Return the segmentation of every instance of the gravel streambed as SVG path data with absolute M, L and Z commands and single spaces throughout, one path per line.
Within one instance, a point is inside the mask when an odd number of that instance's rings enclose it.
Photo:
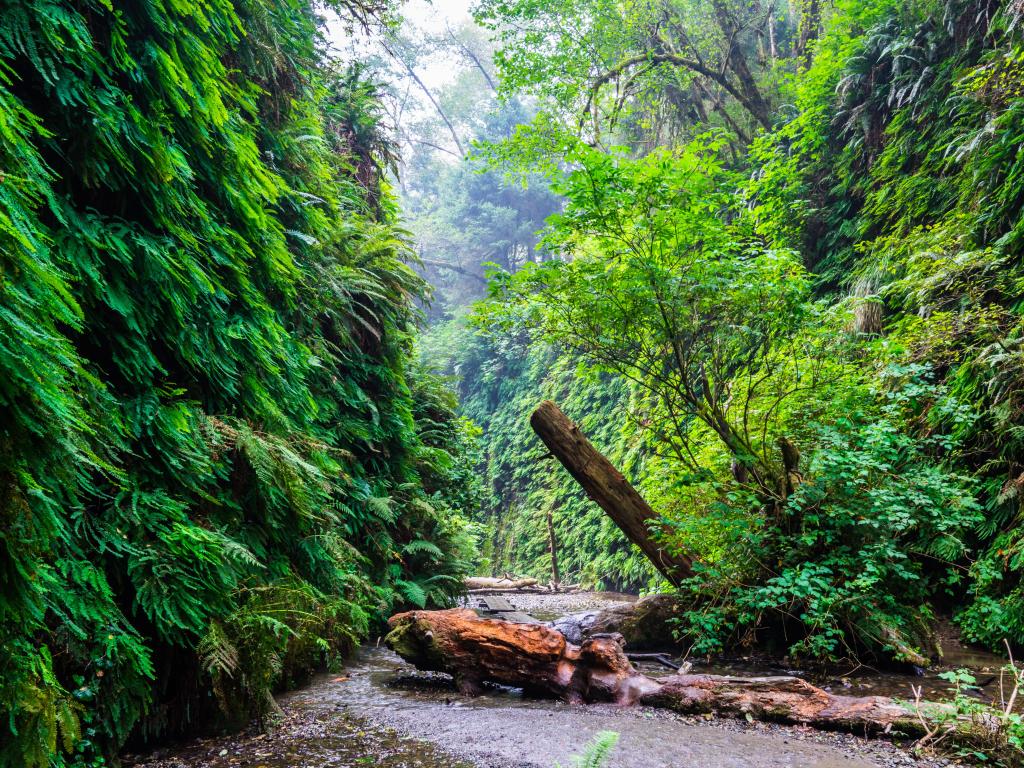
M 609 705 L 570 705 L 563 702 L 528 698 L 518 689 L 493 686 L 482 696 L 471 698 L 458 694 L 447 676 L 419 672 L 385 648 L 366 646 L 341 674 L 319 676 L 308 686 L 278 698 L 286 716 L 268 736 L 252 733 L 194 742 L 178 749 L 127 760 L 129 764 L 159 768 L 250 766 L 254 768 L 314 768 L 320 766 L 373 766 L 383 768 L 553 768 L 557 762 L 565 767 L 600 731 L 611 730 L 621 734 L 608 768 L 930 768 L 950 765 L 946 760 L 918 760 L 892 743 L 802 728 L 715 718 L 681 716 L 670 711 L 640 707 L 620 708 Z M 594 609 L 630 597 L 591 593 L 563 595 L 513 594 L 505 595 L 518 610 L 542 617 Z

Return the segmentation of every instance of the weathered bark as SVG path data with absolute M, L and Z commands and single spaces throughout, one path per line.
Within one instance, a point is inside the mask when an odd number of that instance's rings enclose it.
M 746 717 L 861 733 L 898 732 L 917 735 L 924 732 L 924 725 L 918 715 L 886 696 L 856 697 L 836 696 L 798 678 L 788 676 L 751 678 L 678 674 L 657 681 L 637 672 L 624 654 L 620 635 L 594 635 L 580 645 L 570 644 L 560 632 L 539 624 L 527 625 L 482 618 L 465 608 L 443 611 L 415 611 L 397 615 L 388 620 L 392 630 L 385 639 L 389 647 L 420 669 L 450 673 L 462 692 L 478 694 L 486 681 L 516 686 L 575 702 L 612 701 L 623 705 L 637 703 L 695 714 L 712 712 L 727 716 Z M 944 705 L 925 703 L 932 713 Z
M 867 734 L 877 734 L 894 730 L 911 735 L 924 734 L 924 727 L 916 714 L 888 697 L 876 696 L 860 697 L 836 696 L 798 678 L 786 676 L 748 678 L 723 676 L 683 674 L 663 679 L 658 689 L 641 697 L 641 703 L 689 714 L 710 713 L 735 717 L 750 716 L 755 719 L 806 725 L 829 730 L 838 730 Z
M 483 683 L 489 681 L 520 687 L 577 702 L 610 701 L 630 705 L 657 688 L 657 683 L 636 671 L 623 652 L 620 639 L 612 636 L 594 637 L 579 646 L 568 643 L 562 633 L 540 624 L 525 624 L 482 618 L 466 608 L 442 611 L 414 611 L 396 615 L 389 620 L 392 630 L 385 639 L 387 646 L 420 669 L 450 673 L 461 691 L 471 694 L 479 693 Z
M 546 400 L 541 403 L 531 416 L 531 426 L 547 447 L 584 489 L 590 498 L 600 505 L 627 537 L 636 544 L 667 579 L 674 584 L 692 575 L 692 560 L 684 554 L 673 554 L 666 551 L 652 538 L 649 527 L 657 522 L 657 516 L 644 499 L 623 476 L 589 441 L 580 430 L 553 402 Z

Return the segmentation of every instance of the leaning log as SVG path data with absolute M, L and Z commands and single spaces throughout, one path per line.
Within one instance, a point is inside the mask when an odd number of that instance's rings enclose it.
M 392 616 L 386 644 L 419 669 L 450 673 L 461 691 L 476 695 L 487 681 L 508 685 L 575 702 L 611 701 L 624 705 L 638 703 L 689 714 L 716 713 L 727 716 L 746 717 L 864 734 L 897 732 L 913 736 L 924 732 L 924 723 L 917 713 L 890 698 L 836 696 L 801 679 L 787 676 L 751 678 L 707 675 L 679 674 L 656 680 L 637 672 L 623 651 L 622 638 L 616 634 L 591 636 L 580 645 L 570 644 L 560 632 L 540 624 L 525 625 L 480 617 L 468 609 L 439 611 L 413 611 Z M 944 705 L 926 704 L 927 709 Z
M 609 516 L 630 540 L 638 546 L 665 577 L 674 584 L 692 575 L 692 560 L 684 554 L 673 554 L 662 548 L 651 535 L 651 528 L 659 525 L 658 516 L 638 492 L 611 463 L 590 442 L 573 422 L 551 401 L 545 400 L 534 411 L 530 420 L 531 426 L 554 457 L 558 459 L 585 491 Z

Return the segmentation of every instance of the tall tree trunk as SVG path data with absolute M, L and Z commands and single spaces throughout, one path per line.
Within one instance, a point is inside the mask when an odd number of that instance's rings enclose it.
M 557 589 L 560 581 L 560 577 L 557 553 L 557 543 L 552 512 L 549 507 L 546 511 L 546 518 L 549 542 L 549 547 L 551 558 L 552 586 Z
M 812 62 L 811 45 L 819 37 L 821 24 L 821 9 L 820 0 L 804 0 L 799 26 L 799 35 L 795 51 L 798 58 L 802 59 L 801 67 L 809 68 Z
M 470 46 L 458 38 L 450 27 L 446 24 L 446 29 L 450 38 L 455 45 L 459 47 L 466 56 L 470 59 L 481 74 L 493 92 L 497 93 L 497 87 L 492 77 L 483 64 L 480 59 Z
M 658 525 L 658 517 L 644 499 L 624 477 L 589 441 L 575 424 L 551 401 L 545 400 L 537 407 L 530 419 L 531 426 L 547 447 L 595 502 L 602 508 L 630 540 L 638 546 L 665 577 L 674 585 L 692 575 L 692 559 L 684 554 L 673 554 L 663 549 L 652 537 L 650 530 L 652 525 Z
M 771 118 L 770 107 L 762 94 L 750 69 L 738 39 L 740 29 L 728 8 L 722 0 L 712 0 L 712 4 L 720 30 L 724 37 L 727 48 L 726 57 L 729 69 L 734 73 L 739 83 L 740 101 L 761 124 L 771 128 Z

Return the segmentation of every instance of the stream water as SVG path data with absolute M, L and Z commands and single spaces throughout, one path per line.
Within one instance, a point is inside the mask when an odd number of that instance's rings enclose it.
M 944 764 L 940 761 L 918 761 L 891 743 L 771 724 L 688 717 L 644 707 L 618 708 L 611 705 L 575 705 L 529 698 L 517 689 L 493 686 L 484 695 L 470 699 L 457 693 L 446 676 L 419 672 L 383 647 L 367 646 L 340 673 L 321 675 L 304 688 L 279 697 L 286 717 L 269 735 L 253 733 L 199 741 L 171 751 L 127 760 L 132 764 L 163 768 L 250 766 L 254 768 L 315 768 L 319 766 L 372 766 L 376 768 L 550 768 L 568 765 L 600 731 L 611 730 L 621 735 L 608 768 L 888 768 Z M 944 692 L 946 684 L 933 673 L 920 677 L 859 671 L 818 681 L 853 694 L 881 693 L 909 697 L 911 685 L 923 684 L 926 694 Z M 545 618 L 630 598 L 624 595 L 590 595 L 510 598 L 517 609 Z M 793 671 L 740 659 L 734 662 L 698 667 L 697 671 L 733 674 L 772 674 Z M 969 659 L 961 656 L 951 660 L 954 666 L 969 660 L 974 667 L 996 669 L 1000 659 L 982 654 Z M 645 666 L 644 671 L 655 676 L 670 672 L 660 666 Z
M 445 749 L 454 759 L 489 768 L 553 768 L 558 762 L 565 766 L 601 731 L 611 730 L 621 734 L 611 765 L 617 768 L 673 768 L 696 766 L 703 768 L 790 768 L 859 768 L 914 764 L 911 759 L 888 744 L 811 731 L 729 721 L 711 723 L 658 710 L 597 705 L 576 706 L 555 701 L 530 699 L 517 689 L 495 687 L 483 696 L 470 699 L 458 695 L 447 678 L 417 672 L 388 650 L 365 647 L 341 678 L 326 676 L 281 700 L 287 709 L 354 712 L 372 724 Z M 426 766 L 440 766 L 435 762 L 422 762 Z

